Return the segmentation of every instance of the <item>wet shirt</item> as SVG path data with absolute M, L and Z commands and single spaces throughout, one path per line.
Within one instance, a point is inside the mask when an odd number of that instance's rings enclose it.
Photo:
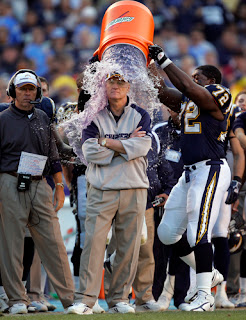
M 149 114 L 143 109 L 133 104 L 129 103 L 125 107 L 120 119 L 116 120 L 110 109 L 106 107 L 97 114 L 90 125 L 82 131 L 82 150 L 85 158 L 88 163 L 86 174 L 87 181 L 95 188 L 102 190 L 116 190 L 125 189 L 148 188 L 149 184 L 146 172 L 147 166 L 147 154 L 151 146 L 151 133 L 150 124 L 151 122 Z M 114 151 L 99 145 L 98 140 L 101 137 L 120 140 L 127 154 L 120 154 L 116 157 Z M 146 136 L 129 138 L 132 132 L 141 125 L 143 131 L 146 131 Z
M 225 158 L 225 148 L 224 146 L 228 129 L 228 115 L 231 111 L 232 97 L 229 89 L 221 85 L 213 84 L 205 87 L 211 94 L 224 115 L 224 120 L 222 121 L 217 120 L 208 113 L 197 106 L 193 101 L 188 98 L 183 96 L 183 100 L 181 106 L 181 147 L 183 160 L 185 165 L 189 165 L 198 162 L 209 159 L 213 160 L 217 160 L 221 158 Z

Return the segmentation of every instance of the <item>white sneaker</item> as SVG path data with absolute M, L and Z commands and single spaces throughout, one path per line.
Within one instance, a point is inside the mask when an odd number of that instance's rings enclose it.
M 214 268 L 212 271 L 212 277 L 211 288 L 213 288 L 219 284 L 220 284 L 224 281 L 224 277 L 223 276 L 218 270 Z
M 40 296 L 40 300 L 43 304 L 47 306 L 49 312 L 50 311 L 54 311 L 56 308 L 56 306 L 50 303 L 48 300 L 50 297 L 46 296 L 45 294 L 41 294 Z
M 15 304 L 9 308 L 9 314 L 27 314 L 28 310 L 27 311 L 27 306 L 23 303 L 17 303 Z
M 238 294 L 232 295 L 228 298 L 230 302 L 234 304 L 236 308 L 236 304 L 237 305 L 240 298 L 240 293 L 236 293 Z
M 159 304 L 161 305 L 163 309 L 161 310 L 167 310 L 169 308 L 172 297 L 169 295 L 165 295 L 163 292 L 158 299 L 157 303 L 158 301 L 158 305 Z
M 163 306 L 154 300 L 151 300 L 141 305 L 136 305 L 136 307 L 135 311 L 138 312 L 154 312 L 163 311 L 165 310 Z
M 39 311 L 37 310 L 36 307 L 29 305 L 27 307 L 28 313 L 34 313 Z
M 92 309 L 93 313 L 98 314 L 105 313 L 105 311 L 99 304 L 98 299 L 97 299 L 95 304 Z
M 3 312 L 9 308 L 8 304 L 7 304 L 5 299 L 3 299 L 0 295 L 0 312 Z
M 178 307 L 179 310 L 184 311 L 185 311 L 187 304 L 188 303 L 181 303 Z
M 93 314 L 93 313 L 92 309 L 85 304 L 83 303 L 73 303 L 71 306 L 65 309 L 64 313 L 69 314 L 78 314 L 83 315 L 81 314 L 88 315 Z
M 212 271 L 212 277 L 211 284 L 211 288 L 213 288 L 219 284 L 221 284 L 223 282 L 224 278 L 222 274 L 216 269 L 214 268 Z M 186 303 L 189 303 L 195 300 L 196 299 L 198 290 L 196 286 L 195 288 L 191 289 L 187 294 L 184 300 L 185 300 Z
M 236 306 L 230 301 L 229 300 L 226 293 L 224 294 L 226 295 L 222 294 L 224 295 L 216 294 L 215 297 L 215 307 L 218 308 L 233 308 Z
M 245 308 L 246 306 L 246 293 L 239 293 L 238 296 L 236 303 L 236 308 Z
M 108 310 L 108 313 L 135 313 L 135 309 L 132 306 L 125 302 L 120 302 L 118 303 L 114 306 Z
M 197 311 L 201 312 L 206 311 L 213 311 L 214 309 L 214 298 L 213 296 L 206 293 L 207 292 L 199 291 L 197 296 L 195 300 L 185 306 L 183 306 L 183 310 L 186 311 Z
M 163 290 L 157 301 L 163 308 L 163 310 L 167 310 L 168 309 L 172 298 L 174 294 L 175 276 L 171 276 L 170 274 L 167 274 L 164 284 Z
M 32 301 L 30 305 L 29 306 L 35 307 L 38 312 L 47 312 L 48 310 L 48 308 L 43 302 L 39 301 Z

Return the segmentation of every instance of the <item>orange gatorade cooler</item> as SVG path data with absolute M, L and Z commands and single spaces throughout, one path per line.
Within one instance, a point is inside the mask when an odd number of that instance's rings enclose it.
M 98 54 L 100 61 L 105 50 L 111 46 L 117 44 L 128 44 L 138 48 L 144 55 L 147 61 L 149 62 L 148 55 L 148 46 L 153 44 L 154 26 L 154 22 L 152 14 L 148 8 L 142 4 L 136 1 L 119 1 L 110 6 L 105 13 L 103 18 L 101 30 L 100 45 L 94 55 Z

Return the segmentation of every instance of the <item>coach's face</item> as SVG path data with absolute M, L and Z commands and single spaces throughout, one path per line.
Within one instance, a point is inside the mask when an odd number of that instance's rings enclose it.
M 16 90 L 16 94 L 15 103 L 16 107 L 22 110 L 27 110 L 25 111 L 31 110 L 33 106 L 30 102 L 35 100 L 37 93 L 37 87 L 34 87 L 36 86 L 29 84 L 27 84 L 20 87 L 16 87 L 15 90 Z
M 127 82 L 123 80 L 119 80 L 119 78 L 115 77 L 113 77 L 106 81 L 106 88 L 107 96 L 109 100 L 120 100 L 126 98 L 128 92 L 130 88 L 130 84 Z

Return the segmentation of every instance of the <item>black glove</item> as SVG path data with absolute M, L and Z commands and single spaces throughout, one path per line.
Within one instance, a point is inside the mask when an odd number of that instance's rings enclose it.
M 89 59 L 89 63 L 91 64 L 95 62 L 99 62 L 99 57 L 100 56 L 97 55 L 93 56 L 93 57 Z
M 243 228 L 245 224 L 245 222 L 242 216 L 239 212 L 234 212 L 233 214 L 232 212 L 231 219 L 229 225 L 229 231 L 231 232 L 235 232 L 233 231 L 239 230 Z
M 78 99 L 78 109 L 80 112 L 84 110 L 85 103 L 90 99 L 91 95 L 89 93 L 85 93 L 87 92 L 83 89 L 81 89 Z
M 227 191 L 228 191 L 228 193 L 225 203 L 227 204 L 231 204 L 235 202 L 237 200 L 241 186 L 241 182 L 240 182 L 236 180 L 232 180 L 230 185 Z
M 167 67 L 172 61 L 168 58 L 164 52 L 164 51 L 160 46 L 155 44 L 156 45 L 149 46 L 149 56 L 150 58 L 155 60 L 163 69 Z

